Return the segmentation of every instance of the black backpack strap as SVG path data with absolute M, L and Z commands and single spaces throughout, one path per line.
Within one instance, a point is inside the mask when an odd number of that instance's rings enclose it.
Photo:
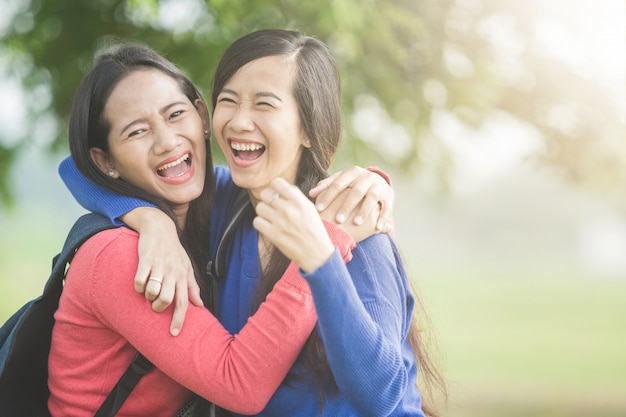
M 67 265 L 72 259 L 78 248 L 89 238 L 100 231 L 115 227 L 109 219 L 101 215 L 93 213 L 89 213 L 80 217 L 73 226 L 68 235 L 64 244 L 62 252 L 54 258 L 51 279 L 46 285 L 43 297 L 58 291 L 58 280 L 64 278 Z M 95 415 L 99 417 L 113 417 L 121 407 L 141 378 L 155 366 L 138 352 L 129 366 Z
M 155 366 L 140 353 L 137 353 L 133 360 L 111 392 L 95 415 L 95 417 L 113 417 L 121 407 L 141 378 Z M 215 260 L 208 263 L 206 271 L 210 278 L 215 279 L 223 274 L 226 262 L 226 250 L 237 225 L 252 208 L 247 191 L 244 189 L 239 189 L 229 213 L 229 216 L 219 242 L 216 253 Z M 215 408 L 214 404 L 206 404 L 209 408 L 211 417 L 215 412 Z
M 68 234 L 62 250 L 53 260 L 52 271 L 45 285 L 43 295 L 28 303 L 12 316 L 6 324 L 2 326 L 0 349 L 0 415 L 49 415 L 47 408 L 47 400 L 50 394 L 47 383 L 48 375 L 47 371 L 52 329 L 54 322 L 54 316 L 62 291 L 68 265 L 81 245 L 92 236 L 101 231 L 116 227 L 108 218 L 94 213 L 84 215 L 77 220 Z M 114 416 L 143 374 L 152 369 L 152 364 L 138 353 L 110 395 L 113 399 L 108 402 L 99 416 Z
M 246 215 L 253 212 L 253 208 L 246 189 L 239 189 L 236 195 L 232 206 L 229 212 L 229 216 L 224 228 L 217 247 L 215 257 L 207 263 L 206 273 L 210 278 L 215 279 L 221 278 L 225 272 L 226 264 L 226 254 L 231 238 L 235 231 L 237 226 Z
M 60 296 L 60 290 L 62 286 L 62 282 L 65 278 L 65 273 L 67 268 L 67 264 L 72 260 L 78 248 L 87 240 L 98 232 L 116 227 L 108 218 L 96 213 L 89 213 L 82 216 L 75 222 L 66 238 L 62 251 L 53 258 L 52 268 L 51 273 L 43 291 L 42 298 L 46 298 L 50 296 Z
M 145 358 L 141 353 L 137 353 L 133 360 L 95 415 L 95 417 L 113 417 L 121 407 L 132 391 L 144 375 L 155 367 L 147 358 Z M 226 252 L 230 240 L 237 226 L 247 213 L 249 213 L 252 207 L 247 191 L 244 189 L 239 189 L 229 213 L 229 217 L 227 221 L 216 251 L 216 255 L 214 260 L 209 262 L 206 269 L 207 274 L 214 279 L 221 276 L 224 272 L 226 261 Z M 214 405 L 211 405 L 211 413 L 215 412 Z
M 147 358 L 138 352 L 133 359 L 133 360 L 94 416 L 97 417 L 114 417 L 130 394 L 143 376 L 155 367 Z

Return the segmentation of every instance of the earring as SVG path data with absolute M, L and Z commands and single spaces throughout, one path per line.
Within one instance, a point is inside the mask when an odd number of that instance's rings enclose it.
M 109 177 L 113 177 L 115 173 L 114 172 L 112 169 L 109 169 L 108 174 Z
M 207 129 L 204 130 L 204 135 L 207 136 L 208 136 L 209 133 Z

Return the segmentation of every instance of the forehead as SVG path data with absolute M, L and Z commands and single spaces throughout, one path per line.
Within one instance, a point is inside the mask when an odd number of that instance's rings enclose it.
M 141 104 L 142 105 L 151 101 L 158 101 L 167 100 L 176 97 L 185 96 L 179 84 L 174 78 L 156 69 L 142 69 L 132 71 L 119 81 L 112 91 L 107 100 L 106 107 L 121 103 L 125 105 Z
M 225 86 L 231 87 L 235 84 L 239 89 L 262 90 L 268 87 L 287 91 L 291 91 L 295 74 L 295 64 L 291 56 L 281 55 L 258 58 L 241 67 L 228 81 Z

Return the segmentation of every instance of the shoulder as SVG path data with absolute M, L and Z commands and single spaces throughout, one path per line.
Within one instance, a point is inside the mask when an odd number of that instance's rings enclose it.
M 76 254 L 73 262 L 79 262 L 84 259 L 92 261 L 103 259 L 113 259 L 117 262 L 127 258 L 131 255 L 137 256 L 137 246 L 139 237 L 138 233 L 125 227 L 118 227 L 100 232 L 91 237 L 80 246 Z
M 82 244 L 79 250 L 85 247 L 88 248 L 105 247 L 114 242 L 120 243 L 123 242 L 130 242 L 134 241 L 135 243 L 138 241 L 139 235 L 136 231 L 126 227 L 116 227 L 99 232 L 95 234 Z
M 356 247 L 353 251 L 353 254 L 364 262 L 366 261 L 375 267 L 380 263 L 385 263 L 396 264 L 401 261 L 399 259 L 398 249 L 395 243 L 389 234 L 384 233 L 380 233 L 371 236 L 357 243 Z
M 138 253 L 137 248 L 139 236 L 136 232 L 124 227 L 114 228 L 97 233 L 81 245 L 70 264 L 67 277 L 66 286 L 68 294 L 82 294 L 85 300 L 89 299 L 93 308 L 99 309 L 104 308 L 101 304 L 111 303 L 120 297 L 120 285 L 133 285 L 133 278 L 137 270 L 138 260 Z
M 359 242 L 352 252 L 353 258 L 347 265 L 356 287 L 364 301 L 368 298 L 377 299 L 388 297 L 404 297 L 407 290 L 407 277 L 404 265 L 395 242 L 388 234 L 377 234 Z
M 219 166 L 214 167 L 216 178 L 216 188 L 213 206 L 210 214 L 211 242 L 212 248 L 216 245 L 223 229 L 231 211 L 236 198 L 241 188 L 234 184 L 230 172 L 227 167 Z
M 214 204 L 212 211 L 212 216 L 221 219 L 227 214 L 231 207 L 239 189 L 234 183 L 227 167 L 219 166 L 215 166 L 216 186 Z
M 217 189 L 226 189 L 234 186 L 228 167 L 224 166 L 214 166 L 214 170 L 216 182 Z

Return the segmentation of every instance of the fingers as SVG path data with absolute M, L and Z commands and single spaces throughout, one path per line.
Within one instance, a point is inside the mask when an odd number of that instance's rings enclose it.
M 389 204 L 385 204 L 382 202 L 377 202 L 380 208 L 380 212 L 378 220 L 376 226 L 376 230 L 385 233 L 393 233 L 394 229 L 393 207 Z
M 358 207 L 357 213 L 353 219 L 353 223 L 358 226 L 362 225 L 366 219 L 367 219 L 371 216 L 376 215 L 376 219 L 380 219 L 381 204 L 379 200 L 379 196 L 374 192 L 364 194 L 364 198 L 356 203 L 360 203 L 360 207 Z M 378 229 L 377 225 L 376 227 L 377 231 Z
M 150 301 L 154 301 L 159 296 L 163 282 L 163 277 L 167 276 L 164 272 L 164 266 L 161 261 L 150 256 L 140 256 L 137 271 L 134 280 L 134 286 L 136 291 L 140 293 L 144 293 L 145 298 Z
M 395 230 L 395 225 L 392 216 L 391 221 L 385 223 L 381 226 L 380 232 L 383 233 L 387 233 L 391 235 L 393 235 Z
M 187 253 L 180 243 L 175 227 L 169 218 L 165 223 L 155 222 L 157 223 L 145 222 L 140 234 L 138 247 L 139 261 L 134 281 L 135 289 L 139 292 L 143 292 L 146 299 L 152 302 L 152 309 L 157 312 L 161 312 L 174 302 L 173 315 L 170 330 L 173 335 L 178 333 L 182 327 L 189 301 L 198 306 L 203 305 L 200 295 L 200 290 L 196 282 L 192 265 Z
M 291 200 L 298 198 L 301 193 L 299 189 L 294 185 L 282 178 L 277 178 L 271 181 L 270 187 L 263 191 L 268 191 L 269 193 L 263 195 L 269 195 L 271 201 L 275 197 L 273 193 L 278 193 L 280 198 Z
M 152 302 L 152 309 L 156 312 L 162 312 L 174 302 L 173 315 L 170 327 L 170 331 L 173 336 L 177 336 L 182 328 L 188 307 L 189 301 L 198 306 L 204 305 L 200 295 L 200 289 L 196 281 L 192 270 L 187 270 L 187 280 L 177 279 L 172 278 L 175 274 L 169 273 L 168 277 L 161 278 L 155 274 L 151 274 L 147 280 L 136 280 L 136 282 L 145 283 L 143 287 L 145 290 L 145 298 Z M 143 288 L 140 286 L 135 288 L 140 292 Z
M 173 315 L 172 320 L 170 326 L 170 333 L 174 336 L 178 335 L 183 325 L 188 306 L 188 296 L 185 290 L 187 289 L 187 283 L 181 281 L 177 283 L 175 293 L 175 301 Z
M 362 168 L 357 167 L 353 167 L 348 170 L 333 174 L 333 175 L 323 180 L 313 189 L 309 193 L 312 197 L 316 197 L 315 204 L 318 211 L 321 212 L 327 208 L 337 197 L 342 191 L 351 186 Z
M 163 284 L 163 278 L 162 278 L 156 274 L 151 275 L 146 284 L 145 288 L 145 295 L 146 299 L 152 301 L 156 300 L 159 296 L 161 292 Z
M 154 286 L 156 295 L 154 297 L 152 301 L 152 309 L 157 312 L 161 312 L 165 310 L 173 301 L 176 290 L 176 281 L 173 279 L 164 278 L 162 284 L 157 284 L 157 282 L 149 280 L 147 287 L 148 292 Z M 146 298 L 149 296 L 147 292 Z M 186 291 L 185 292 L 185 296 L 187 296 Z
M 395 200 L 395 194 L 393 189 L 382 177 L 378 177 L 376 182 L 369 191 L 373 200 L 376 200 L 380 210 L 379 216 L 376 225 L 376 230 L 380 232 L 384 232 L 388 233 L 393 232 L 393 226 L 394 222 L 393 215 L 393 208 Z
M 204 303 L 201 297 L 200 292 L 200 288 L 198 284 L 192 271 L 189 272 L 192 272 L 188 274 L 187 280 L 188 300 L 193 304 L 200 307 L 204 306 Z
M 297 202 L 302 198 L 306 199 L 295 185 L 293 185 L 281 178 L 277 178 L 272 181 L 268 187 L 261 191 L 260 196 L 260 202 L 275 209 L 279 209 L 284 206 L 285 201 Z
M 253 225 L 263 237 L 267 239 L 288 258 L 296 263 L 305 271 L 313 271 L 329 258 L 335 248 L 330 239 L 315 207 L 307 197 L 295 186 L 282 179 L 277 179 L 272 181 L 270 185 L 259 194 L 259 201 L 255 208 L 257 216 L 253 220 Z
M 307 219 L 314 218 L 319 218 L 318 214 L 310 200 L 301 192 L 299 188 L 293 185 L 281 178 L 277 178 L 270 183 L 259 195 L 259 201 L 255 208 L 258 220 L 257 222 L 261 227 L 260 231 L 270 239 L 280 232 L 284 233 L 294 232 L 293 228 L 294 224 L 298 225 L 302 222 L 307 223 Z
M 136 274 L 134 280 L 134 287 L 136 291 L 140 293 L 144 293 L 146 289 L 146 284 L 150 274 L 151 268 L 149 264 L 145 259 L 140 257 Z
M 342 172 L 338 172 L 333 174 L 326 178 L 318 182 L 318 184 L 313 188 L 309 191 L 309 196 L 312 198 L 316 198 L 321 193 L 326 190 L 331 183 L 340 175 L 342 174 Z
M 279 178 L 272 181 L 269 187 L 265 188 L 260 194 L 260 198 L 259 202 L 255 208 L 256 212 L 256 224 L 260 226 L 259 232 L 270 238 L 276 231 L 272 229 L 276 226 L 276 222 L 280 222 L 287 214 L 285 211 L 288 207 L 290 201 L 294 201 L 294 194 L 293 186 L 284 180 Z
M 361 230 L 357 232 L 353 232 L 354 229 L 348 229 L 357 242 L 372 234 L 366 231 L 373 229 L 375 233 L 386 233 L 393 234 L 394 230 L 394 220 L 391 206 L 386 204 L 382 201 L 375 201 L 375 198 L 367 198 L 363 200 L 361 207 L 358 210 L 358 214 L 353 221 L 354 226 Z M 357 222 L 358 216 L 363 217 Z M 357 236 L 363 236 L 360 238 Z
M 392 198 L 393 192 L 389 193 L 390 187 L 380 175 L 357 166 L 354 166 L 344 171 L 336 174 L 320 182 L 317 187 L 310 192 L 311 197 L 317 195 L 316 204 L 317 209 L 321 212 L 331 206 L 338 207 L 334 220 L 337 224 L 341 224 L 352 215 L 354 219 L 354 224 L 359 225 L 371 214 L 376 204 Z M 360 205 L 360 209 L 356 216 L 353 212 Z M 337 206 L 336 201 L 340 199 L 342 204 Z M 381 219 L 380 224 L 383 225 L 386 219 Z
M 352 188 L 363 191 L 363 198 L 359 212 L 354 218 L 354 224 L 359 226 L 368 215 L 377 214 L 375 229 L 378 232 L 393 230 L 393 209 L 395 194 L 393 189 L 386 178 L 378 174 L 376 171 L 362 170 L 360 176 L 355 179 Z
M 340 224 L 344 222 L 353 212 L 356 208 L 360 206 L 358 213 L 354 218 L 353 221 L 355 225 L 359 225 L 363 223 L 364 219 L 371 215 L 373 209 L 375 209 L 379 198 L 377 193 L 371 189 L 367 183 L 361 181 L 354 184 L 340 194 L 339 198 L 343 198 L 341 205 L 336 214 L 336 221 Z

